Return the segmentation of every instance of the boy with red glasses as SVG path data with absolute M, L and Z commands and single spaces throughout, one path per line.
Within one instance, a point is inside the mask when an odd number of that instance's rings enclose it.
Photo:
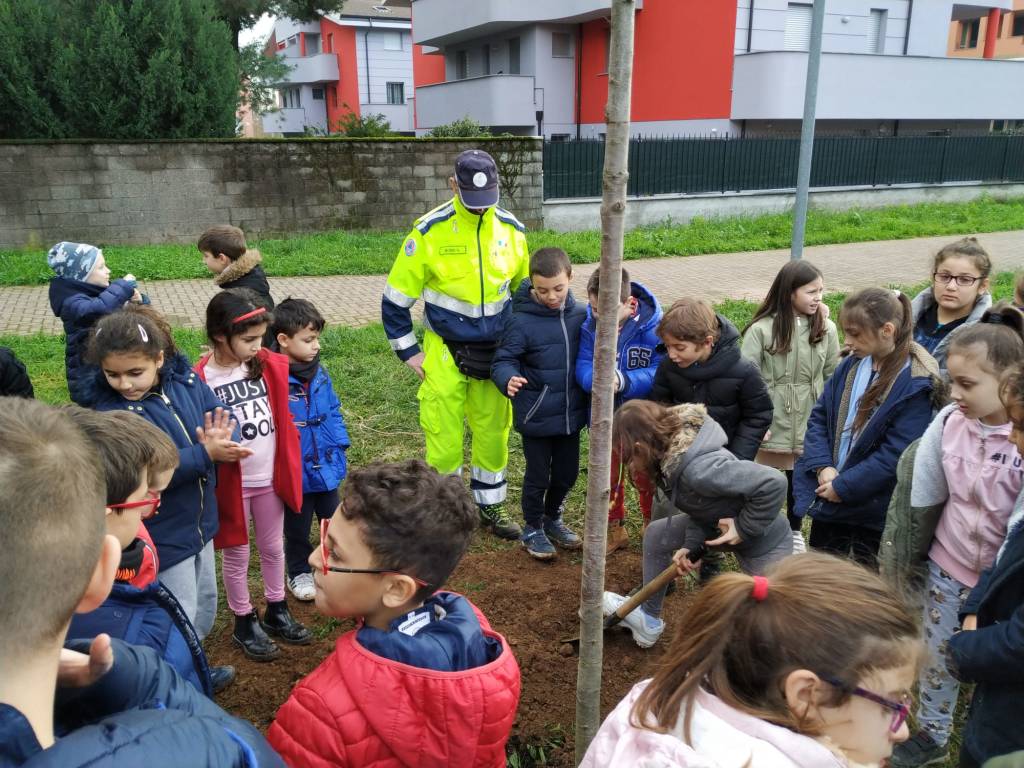
M 347 766 L 410 765 L 427 768 L 455 765 L 505 766 L 504 746 L 515 719 L 520 687 L 519 667 L 506 641 L 464 596 L 437 590 L 446 582 L 468 547 L 478 515 L 476 505 L 459 478 L 439 473 L 420 460 L 374 465 L 349 473 L 338 510 L 321 527 L 322 544 L 308 558 L 314 574 L 316 608 L 334 618 L 359 618 L 358 628 L 339 637 L 334 652 L 311 674 L 296 685 L 268 731 L 268 740 L 289 765 Z
M 121 558 L 110 595 L 98 609 L 73 616 L 67 639 L 90 639 L 102 633 L 139 645 L 152 647 L 187 680 L 208 695 L 230 683 L 235 675 L 233 667 L 218 668 L 215 680 L 195 630 L 175 596 L 156 578 L 159 567 L 156 550 L 146 531 L 144 521 L 158 514 L 161 493 L 168 485 L 179 460 L 177 447 L 165 433 L 138 415 L 125 411 L 96 412 L 69 406 L 67 413 L 91 442 L 105 476 L 107 492 L 106 532 L 117 539 L 121 547 Z

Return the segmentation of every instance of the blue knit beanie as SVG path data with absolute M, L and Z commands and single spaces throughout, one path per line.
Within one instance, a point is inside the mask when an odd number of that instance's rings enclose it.
M 58 276 L 71 280 L 84 281 L 91 271 L 101 251 L 93 245 L 68 242 L 59 242 L 51 248 L 48 255 L 48 264 Z

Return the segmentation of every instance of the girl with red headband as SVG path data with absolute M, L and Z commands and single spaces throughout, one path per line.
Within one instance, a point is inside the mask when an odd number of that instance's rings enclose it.
M 302 505 L 302 476 L 299 434 L 291 418 L 288 401 L 288 357 L 265 349 L 261 344 L 272 317 L 257 295 L 248 289 L 229 289 L 213 297 L 206 310 L 206 333 L 213 350 L 197 363 L 196 371 L 226 406 L 231 408 L 240 426 L 240 444 L 252 453 L 237 463 L 220 465 L 216 490 L 221 526 L 214 545 L 223 550 L 222 567 L 227 602 L 236 619 L 232 638 L 253 661 L 268 661 L 278 657 L 279 649 L 269 635 L 291 644 L 306 645 L 313 639 L 308 630 L 291 616 L 285 596 L 283 530 L 285 514 L 297 514 Z M 254 530 L 268 606 L 261 620 L 251 601 L 248 584 L 250 522 Z
M 855 768 L 884 765 L 895 745 L 907 739 L 910 695 L 924 651 L 916 616 L 881 578 L 853 562 L 815 553 L 792 556 L 772 567 L 767 577 L 728 573 L 716 577 L 693 598 L 680 618 L 679 631 L 651 679 L 640 682 L 608 716 L 586 752 L 581 768 L 644 765 L 673 767 L 750 766 L 757 768 Z

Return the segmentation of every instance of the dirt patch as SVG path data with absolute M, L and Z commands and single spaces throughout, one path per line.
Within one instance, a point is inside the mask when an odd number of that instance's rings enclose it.
M 494 628 L 506 636 L 519 662 L 522 674 L 522 692 L 518 715 L 510 744 L 527 753 L 529 745 L 543 750 L 547 766 L 572 766 L 576 681 L 578 657 L 566 655 L 561 640 L 578 634 L 578 617 L 580 560 L 562 554 L 554 563 L 536 563 L 519 549 L 467 555 L 450 581 L 448 587 L 466 595 L 485 613 Z M 311 605 L 290 601 L 295 616 L 316 632 L 317 640 L 305 647 L 282 646 L 282 655 L 274 662 L 261 664 L 249 661 L 231 642 L 230 629 L 224 626 L 206 642 L 211 664 L 234 664 L 239 673 L 238 681 L 217 698 L 221 706 L 266 730 L 294 684 L 314 669 L 333 649 L 336 636 L 352 628 L 351 622 L 336 623 L 317 614 Z M 635 645 L 627 631 L 615 630 L 606 636 L 601 698 L 602 717 L 622 698 L 634 683 L 650 675 L 672 631 L 653 649 L 645 651 Z M 608 560 L 606 588 L 625 593 L 641 582 L 640 554 L 632 552 L 618 552 Z M 666 614 L 674 614 L 687 598 L 685 589 L 667 597 Z

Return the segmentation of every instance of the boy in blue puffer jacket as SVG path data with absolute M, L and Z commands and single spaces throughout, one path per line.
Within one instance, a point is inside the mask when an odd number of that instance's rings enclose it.
M 492 363 L 491 377 L 498 389 L 512 399 L 515 429 L 521 433 L 526 463 L 521 502 L 526 525 L 520 541 L 530 555 L 543 561 L 555 557 L 553 542 L 566 549 L 579 549 L 583 542 L 562 520 L 562 504 L 578 477 L 580 433 L 588 418 L 588 396 L 578 385 L 574 374 L 581 328 L 586 318 L 586 310 L 577 304 L 569 288 L 572 267 L 565 252 L 557 248 L 539 249 L 530 259 L 530 278 L 523 281 L 513 298 L 513 310 Z
M 5 596 L 0 635 L 0 766 L 43 768 L 111 768 L 119 766 L 214 768 L 276 768 L 284 765 L 253 725 L 231 716 L 189 684 L 151 648 L 134 646 L 103 634 L 91 641 L 73 641 L 64 647 L 64 638 L 74 610 L 92 611 L 106 599 L 123 552 L 117 539 L 105 532 L 106 486 L 91 443 L 65 411 L 31 399 L 0 397 L 0 517 L 4 522 L 5 549 L 0 561 L 0 582 Z M 46 569 L 56 575 L 52 578 L 39 577 Z
M 213 694 L 209 665 L 196 632 L 181 606 L 168 589 L 157 580 L 158 557 L 143 523 L 157 514 L 160 498 L 178 464 L 178 451 L 169 437 L 144 419 L 126 411 L 98 412 L 72 407 L 67 412 L 92 443 L 106 478 L 107 498 L 106 528 L 108 534 L 117 538 L 123 551 L 110 596 L 95 611 L 75 614 L 67 634 L 67 640 L 81 639 L 90 640 L 103 633 L 130 643 L 151 647 L 185 679 L 206 695 Z M 233 679 L 234 669 L 227 668 L 228 675 L 220 674 L 221 688 Z
M 647 398 L 651 393 L 654 377 L 663 356 L 658 350 L 661 343 L 656 330 L 663 314 L 657 298 L 643 284 L 632 282 L 626 269 L 622 269 L 622 282 L 620 288 L 620 304 L 617 314 L 619 329 L 616 354 L 616 385 L 615 408 L 629 400 Z M 628 544 L 628 534 L 625 525 L 625 481 L 628 474 L 637 489 L 642 517 L 645 525 L 650 521 L 655 490 L 649 478 L 640 473 L 631 472 L 621 464 L 617 450 L 613 449 L 611 468 L 611 498 L 607 544 L 608 554 Z M 598 299 L 600 287 L 600 269 L 595 269 L 587 284 L 588 301 L 587 318 L 581 330 L 579 353 L 575 371 L 578 384 L 588 393 L 592 391 Z
M 347 471 L 346 451 L 350 443 L 340 404 L 329 375 L 320 362 L 320 334 L 325 326 L 325 320 L 313 304 L 307 300 L 288 298 L 276 306 L 269 333 L 280 351 L 289 358 L 289 408 L 300 435 L 303 473 L 303 502 L 300 514 L 286 514 L 284 523 L 285 551 L 288 588 L 297 599 L 308 602 L 315 598 L 315 587 L 308 560 L 312 552 L 310 530 L 314 513 L 319 522 L 331 518 L 339 504 L 339 487 Z
M 49 297 L 53 314 L 62 320 L 66 338 L 66 373 L 68 389 L 73 402 L 90 408 L 95 397 L 94 377 L 95 369 L 83 360 L 90 329 L 99 318 L 122 307 L 128 302 L 148 303 L 148 299 L 137 290 L 135 278 L 131 275 L 111 282 L 110 273 L 101 250 L 92 245 L 66 242 L 59 242 L 48 253 L 48 263 L 57 275 L 50 280 Z

